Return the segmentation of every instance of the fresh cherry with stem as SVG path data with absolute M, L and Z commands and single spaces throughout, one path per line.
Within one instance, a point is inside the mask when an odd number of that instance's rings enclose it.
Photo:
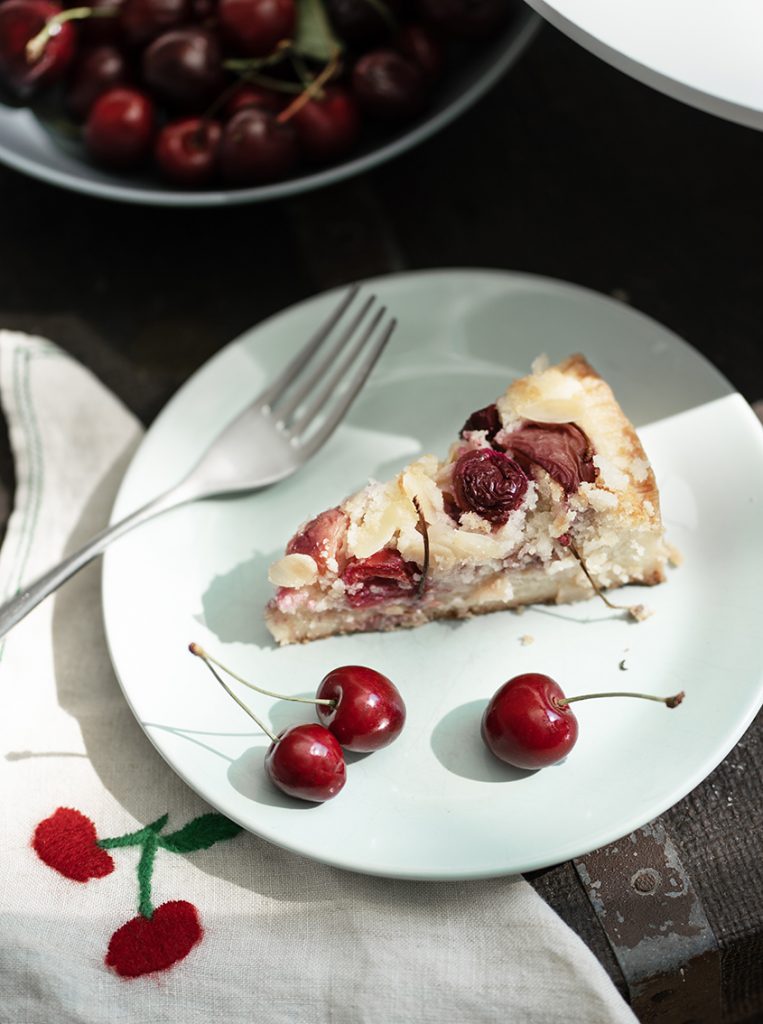
M 316 696 L 325 699 L 317 707 L 317 715 L 345 749 L 365 753 L 382 749 L 396 740 L 405 725 L 406 709 L 399 691 L 387 677 L 372 669 L 362 666 L 342 666 L 329 672 L 320 683 Z
M 346 769 L 342 748 L 330 731 L 320 724 L 312 723 L 291 726 L 277 735 L 271 731 L 222 679 L 214 667 L 213 660 L 199 645 L 191 643 L 189 650 L 204 661 L 212 674 L 221 686 L 272 741 L 265 757 L 265 770 L 274 785 L 289 795 L 303 800 L 320 803 L 335 797 L 346 784 Z M 281 696 L 261 690 L 273 696 Z M 304 701 L 304 698 L 290 698 Z M 239 678 L 230 672 L 233 678 Z
M 221 142 L 220 161 L 223 179 L 229 184 L 242 187 L 278 180 L 285 177 L 295 166 L 299 157 L 298 140 L 293 126 L 279 123 L 277 115 L 257 107 L 246 107 L 237 112 L 226 124 Z
M 304 152 L 312 161 L 321 162 L 338 158 L 352 148 L 356 141 L 360 130 L 360 118 L 356 102 L 351 94 L 340 86 L 329 86 L 323 90 L 323 95 L 312 99 L 296 110 L 291 119 Z
M 75 48 L 74 31 L 68 20 L 77 14 L 61 10 L 60 5 L 46 0 L 6 0 L 0 6 L 0 75 L 19 96 L 28 96 L 37 89 L 61 77 L 72 60 Z
M 405 723 L 406 709 L 402 696 L 389 678 L 371 668 L 356 665 L 342 666 L 332 670 L 322 679 L 314 698 L 286 695 L 262 688 L 244 679 L 223 665 L 195 643 L 188 648 L 197 656 L 219 668 L 238 682 L 263 695 L 295 702 L 315 704 L 319 718 L 345 749 L 365 753 L 381 749 L 394 741 L 399 735 Z
M 671 708 L 677 707 L 685 697 L 683 691 L 669 697 L 622 691 L 587 694 L 566 698 L 558 683 L 548 676 L 540 673 L 525 673 L 510 679 L 491 698 L 483 715 L 481 726 L 482 739 L 496 757 L 516 767 L 532 770 L 549 766 L 562 760 L 574 748 L 578 735 L 578 722 L 569 705 L 577 701 L 602 697 L 631 697 L 660 702 Z

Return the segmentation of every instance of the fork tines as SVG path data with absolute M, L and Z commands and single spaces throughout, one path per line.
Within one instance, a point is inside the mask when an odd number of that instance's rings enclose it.
M 307 455 L 318 449 L 341 421 L 371 372 L 396 326 L 396 320 L 388 317 L 385 306 L 375 308 L 376 296 L 372 295 L 356 304 L 360 291 L 360 285 L 353 285 L 317 331 L 260 397 L 260 404 L 281 430 Z

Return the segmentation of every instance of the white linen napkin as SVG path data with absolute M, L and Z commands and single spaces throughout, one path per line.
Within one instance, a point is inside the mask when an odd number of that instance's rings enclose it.
M 491 1022 L 617 1024 L 636 1020 L 591 952 L 520 877 L 465 883 L 405 883 L 348 873 L 287 853 L 248 833 L 229 828 L 164 764 L 131 715 L 116 682 L 105 645 L 101 618 L 99 565 L 91 565 L 28 616 L 7 638 L 0 654 L 0 1021 L 4 1024 L 234 1023 L 255 1020 L 263 1024 L 434 1024 Z M 138 422 L 91 374 L 48 341 L 0 331 L 0 390 L 14 452 L 17 480 L 15 506 L 0 557 L 0 595 L 3 600 L 105 524 L 120 478 L 142 433 Z M 146 898 L 147 847 L 164 837 L 152 866 L 153 917 L 139 916 L 139 856 L 143 852 L 143 894 Z M 94 840 L 141 832 L 132 845 L 97 847 Z M 136 922 L 111 939 L 133 917 Z M 169 823 L 156 822 L 167 811 Z

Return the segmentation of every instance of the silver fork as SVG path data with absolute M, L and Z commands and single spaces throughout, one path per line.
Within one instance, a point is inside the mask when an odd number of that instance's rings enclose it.
M 88 543 L 31 583 L 0 608 L 0 638 L 52 592 L 103 551 L 115 539 L 157 515 L 194 500 L 249 492 L 270 486 L 291 475 L 320 449 L 338 426 L 372 370 L 397 324 L 386 315 L 386 307 L 375 308 L 375 295 L 355 304 L 360 287 L 355 285 L 275 380 L 215 438 L 189 473 L 174 486 L 92 538 Z

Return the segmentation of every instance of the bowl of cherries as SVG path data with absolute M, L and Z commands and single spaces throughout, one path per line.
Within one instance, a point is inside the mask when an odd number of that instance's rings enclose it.
M 518 0 L 82 0 L 0 0 L 0 160 L 36 177 L 77 190 L 111 198 L 164 205 L 211 205 L 275 198 L 319 187 L 364 171 L 423 140 L 467 108 L 513 63 L 533 36 L 538 18 Z

